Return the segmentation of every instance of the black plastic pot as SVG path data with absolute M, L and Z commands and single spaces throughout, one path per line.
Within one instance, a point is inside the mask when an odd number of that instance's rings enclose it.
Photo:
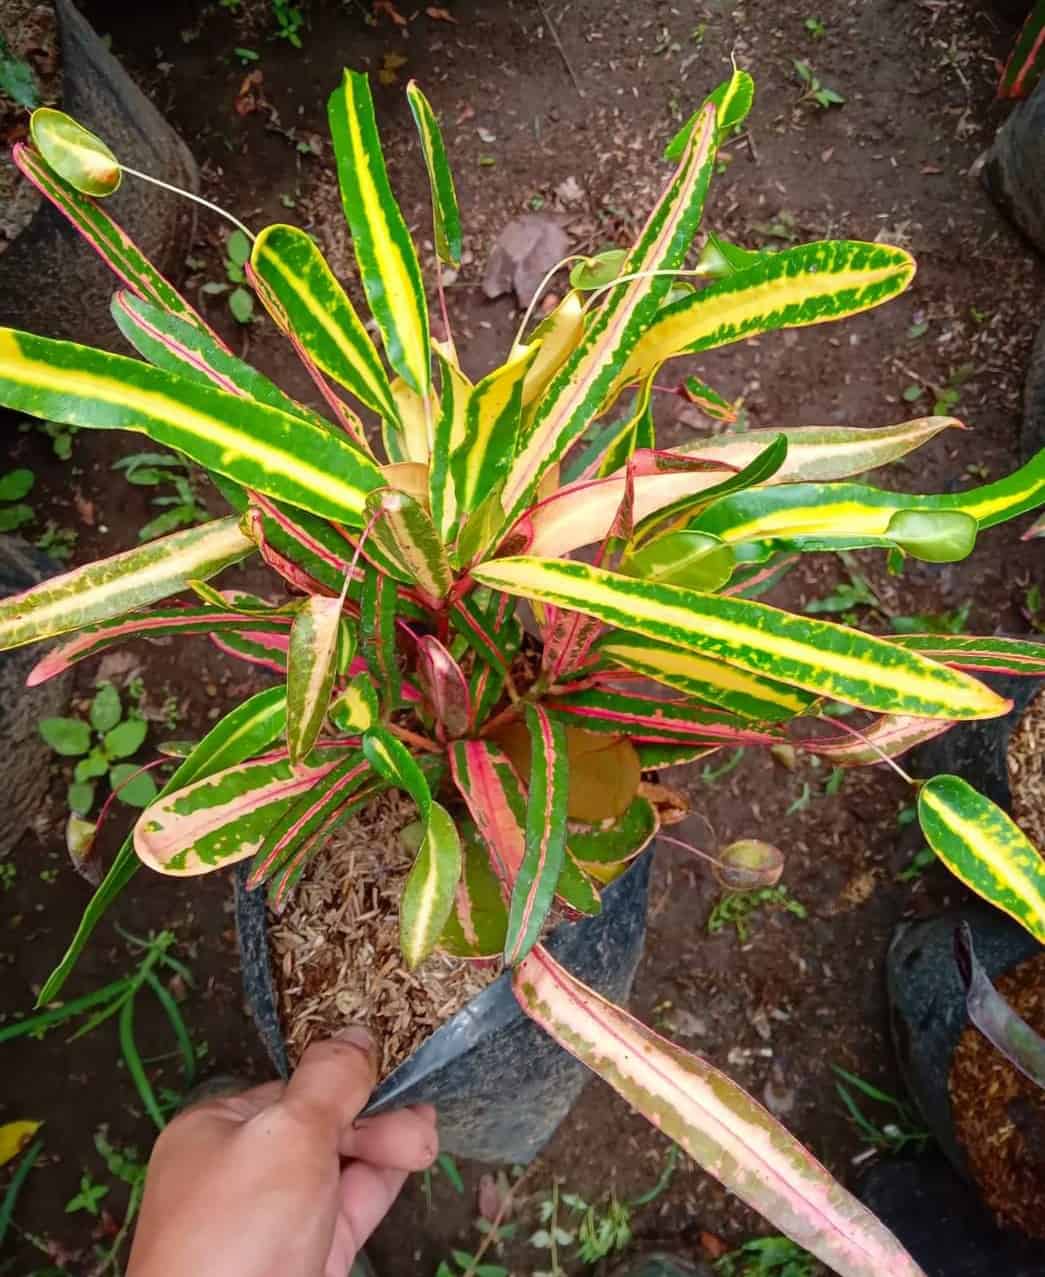
M 527 1163 L 546 1145 L 592 1075 L 523 1015 L 512 993 L 508 974 L 502 975 L 441 1027 L 378 1086 L 365 1113 L 372 1114 L 423 1102 L 437 1108 L 441 1149 L 454 1155 L 485 1161 Z M 566 968 L 598 992 L 617 1003 L 628 997 L 644 941 L 652 852 L 646 852 L 603 895 L 603 910 L 597 917 L 559 926 L 546 941 L 551 952 Z M 278 1015 L 267 942 L 267 913 L 263 889 L 248 893 L 244 888 L 245 872 L 236 876 L 236 912 L 245 997 L 264 1045 L 277 1071 L 286 1077 L 288 1063 Z
M 122 348 L 122 339 L 109 317 L 109 300 L 118 285 L 114 275 L 59 212 L 44 200 L 28 226 L 0 256 L 0 322 L 56 337 Z M 191 155 L 176 132 L 140 90 L 70 0 L 55 0 L 63 75 L 62 108 L 106 140 L 125 164 L 192 191 L 198 190 L 198 173 Z M 184 198 L 127 178 L 117 193 L 104 201 L 105 208 L 163 273 L 180 278 L 195 226 L 194 206 Z
M 1027 98 L 1016 105 L 996 135 L 988 151 L 982 173 L 984 184 L 994 200 L 1040 253 L 1045 253 L 1045 183 L 1042 176 L 1045 171 L 1045 80 L 1042 80 Z

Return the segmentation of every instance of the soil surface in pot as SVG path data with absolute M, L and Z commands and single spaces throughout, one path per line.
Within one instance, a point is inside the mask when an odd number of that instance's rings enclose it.
M 1039 849 L 1045 848 L 1045 691 L 1038 693 L 1030 703 L 1010 739 L 1007 759 L 1012 800 L 1012 817 Z
M 1000 1223 L 1034 1237 L 1045 1238 L 1045 1092 L 1021 1073 L 971 1024 L 960 1038 L 951 1067 L 950 1088 L 957 1137 L 968 1156 L 970 1168 L 988 1206 L 996 1213 Z M 997 988 L 1026 1022 L 1040 1034 L 1045 1034 L 1045 953 L 1037 954 L 997 980 Z
M 352 1023 L 365 1023 L 380 1044 L 380 1076 L 385 1076 L 498 974 L 498 964 L 479 965 L 435 953 L 413 972 L 404 965 L 399 942 L 399 901 L 413 857 L 402 845 L 401 831 L 417 817 L 413 804 L 394 793 L 381 797 L 337 832 L 308 868 L 283 914 L 270 927 L 271 958 L 284 1034 L 292 1065 L 313 1039 L 323 1039 Z
M 9 75 L 25 88 L 24 72 L 31 76 L 35 105 L 52 105 L 58 103 L 61 92 L 61 60 L 59 55 L 56 19 L 53 5 L 32 0 L 3 0 L 0 59 Z M 28 136 L 28 108 L 0 87 L 0 254 L 28 224 L 40 203 L 41 197 L 35 187 L 22 178 L 10 157 L 11 147 Z

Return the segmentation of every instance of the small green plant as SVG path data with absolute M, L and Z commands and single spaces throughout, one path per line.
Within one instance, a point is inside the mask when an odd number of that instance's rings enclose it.
M 85 1212 L 96 1217 L 100 1214 L 100 1202 L 111 1191 L 107 1185 L 95 1183 L 88 1172 L 84 1172 L 81 1176 L 79 1192 L 65 1205 L 65 1213 Z
M 25 60 L 13 53 L 3 35 L 0 33 L 0 92 L 22 107 L 32 110 L 40 104 L 34 75 L 31 67 Z
M 35 429 L 50 438 L 54 454 L 60 460 L 70 460 L 72 453 L 72 440 L 79 430 L 78 426 L 42 420 L 38 421 L 27 419 L 19 423 L 19 432 L 24 433 Z
M 840 583 L 827 595 L 822 598 L 811 600 L 804 608 L 807 614 L 839 614 L 842 621 L 847 624 L 855 624 L 857 616 L 856 609 L 861 607 L 880 608 L 880 600 L 864 574 L 850 568 L 848 572 L 848 579 Z
M 823 84 L 816 75 L 809 63 L 800 59 L 794 59 L 793 63 L 797 78 L 804 89 L 796 104 L 812 103 L 821 109 L 827 109 L 833 106 L 842 106 L 846 99 L 839 93 Z
M 246 66 L 259 61 L 261 56 L 257 51 L 251 48 L 238 46 L 233 49 L 233 53 L 239 60 L 242 66 Z
M 816 1270 L 814 1257 L 783 1235 L 753 1239 L 718 1259 L 713 1266 L 718 1277 L 814 1277 Z
M 921 613 L 906 615 L 896 615 L 889 618 L 891 627 L 895 633 L 903 635 L 910 634 L 954 635 L 961 634 L 967 622 L 972 606 L 972 601 L 968 600 L 956 609 L 937 613 Z
M 145 740 L 149 724 L 133 707 L 125 717 L 119 693 L 111 683 L 102 683 L 91 702 L 87 720 L 73 717 L 54 717 L 41 720 L 39 726 L 41 736 L 54 751 L 63 757 L 77 758 L 72 781 L 67 790 L 67 799 L 70 810 L 85 818 L 94 806 L 97 781 L 106 776 L 110 788 L 124 804 L 139 808 L 146 806 L 156 795 L 156 785 L 149 772 L 141 772 L 137 764 L 126 761 L 135 755 Z
M 288 0 L 272 0 L 272 11 L 277 27 L 277 37 L 286 40 L 295 48 L 302 48 L 302 43 L 300 32 L 304 25 L 304 17 L 302 9 Z
M 203 522 L 209 518 L 208 510 L 199 501 L 193 483 L 192 471 L 184 459 L 171 453 L 141 452 L 124 457 L 113 464 L 112 469 L 122 472 L 127 481 L 135 486 L 158 487 L 171 487 L 173 491 L 151 497 L 151 504 L 163 510 L 139 529 L 138 539 L 144 541 L 173 532 L 178 528 Z
M 60 526 L 53 520 L 48 520 L 44 530 L 34 543 L 36 547 L 42 550 L 58 563 L 66 563 L 71 557 L 78 539 L 78 534 L 75 529 Z
M 813 16 L 805 18 L 803 26 L 812 39 L 817 40 L 822 39 L 826 34 L 827 29 L 825 24 L 820 17 Z
M 743 760 L 744 748 L 740 747 L 733 751 L 726 761 L 715 768 L 709 764 L 705 764 L 701 771 L 701 779 L 705 785 L 713 785 L 736 769 Z
M 33 509 L 23 501 L 35 485 L 35 475 L 30 469 L 18 468 L 0 475 L 0 533 L 14 531 L 32 521 L 35 516 Z
M 13 886 L 17 877 L 17 871 L 15 863 L 11 860 L 0 860 L 0 891 L 9 891 Z
M 1045 633 L 1045 602 L 1041 588 L 1036 584 L 1029 587 L 1024 594 L 1023 610 L 1027 620 L 1035 630 Z
M 923 847 L 915 853 L 906 867 L 895 876 L 898 882 L 911 883 L 919 881 L 924 874 L 937 860 L 935 853 L 929 847 Z
M 852 1121 L 873 1150 L 896 1153 L 906 1150 L 923 1151 L 931 1137 L 905 1102 L 838 1066 L 832 1068 L 840 1080 L 836 1081 L 836 1089 Z M 879 1106 L 885 1107 L 892 1115 L 889 1119 L 879 1123 L 867 1117 L 850 1087 L 859 1095 Z
M 427 1210 L 432 1211 L 432 1189 L 434 1179 L 438 1176 L 444 1177 L 451 1185 L 457 1194 L 464 1195 L 465 1187 L 455 1160 L 450 1154 L 440 1153 L 432 1166 L 424 1171 L 422 1179 L 422 1191 L 426 1201 Z
M 741 943 L 746 943 L 750 934 L 751 916 L 762 909 L 783 910 L 801 919 L 805 919 L 808 915 L 804 905 L 792 896 L 785 886 L 779 885 L 741 893 L 726 893 L 713 907 L 707 923 L 707 932 L 714 935 L 728 926 L 733 926 Z
M 208 281 L 202 285 L 201 292 L 210 296 L 226 296 L 230 313 L 238 323 L 247 324 L 251 322 L 254 312 L 254 296 L 245 285 L 247 281 L 244 269 L 251 256 L 251 242 L 241 229 L 231 231 L 226 241 L 224 263 L 226 281 Z M 236 50 L 241 53 L 253 51 Z

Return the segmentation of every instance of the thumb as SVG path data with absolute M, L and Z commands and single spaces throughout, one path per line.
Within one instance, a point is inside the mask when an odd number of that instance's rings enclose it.
M 287 1086 L 281 1104 L 321 1129 L 339 1144 L 350 1129 L 355 1118 L 365 1105 L 376 1082 L 377 1064 L 373 1039 L 364 1027 L 357 1025 L 346 1028 L 329 1040 L 313 1044 L 308 1047 Z

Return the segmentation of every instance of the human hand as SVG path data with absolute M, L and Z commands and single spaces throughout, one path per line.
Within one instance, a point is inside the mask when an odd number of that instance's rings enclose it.
M 142 1206 L 126 1277 L 346 1277 L 360 1248 L 391 1206 L 409 1172 L 430 1167 L 438 1151 L 434 1109 L 423 1105 L 357 1121 L 377 1079 L 373 1043 L 367 1031 L 355 1025 L 328 1041 L 309 1046 L 289 1083 L 269 1083 L 237 1095 L 197 1104 L 180 1115 L 160 1134 L 149 1163 Z

